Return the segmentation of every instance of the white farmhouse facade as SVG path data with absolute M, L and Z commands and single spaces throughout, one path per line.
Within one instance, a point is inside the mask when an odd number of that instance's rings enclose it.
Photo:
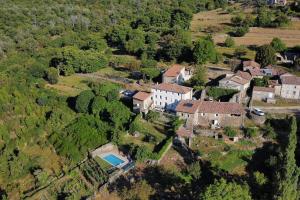
M 185 100 L 192 99 L 193 91 L 193 89 L 188 87 L 182 86 L 176 84 L 166 83 L 163 83 L 159 84 L 153 85 L 151 89 L 152 97 L 153 104 L 155 108 L 171 110 L 175 110 L 175 109 L 177 105 L 181 100 Z

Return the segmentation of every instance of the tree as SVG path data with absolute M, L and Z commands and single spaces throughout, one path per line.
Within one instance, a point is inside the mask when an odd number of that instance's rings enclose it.
M 206 82 L 207 78 L 206 72 L 206 68 L 202 66 L 197 66 L 193 76 L 192 77 L 190 81 L 193 86 L 195 87 L 204 86 Z
M 234 32 L 234 36 L 238 37 L 242 37 L 243 36 L 247 33 L 249 32 L 249 27 L 245 25 L 244 26 L 236 27 Z
M 276 52 L 282 52 L 286 50 L 286 46 L 284 42 L 279 38 L 275 37 L 275 39 L 274 37 L 270 44 Z
M 191 176 L 192 178 L 196 180 L 200 178 L 201 176 L 201 166 L 199 161 L 195 161 L 197 162 L 194 162 L 187 166 L 187 174 Z
M 93 92 L 90 90 L 86 90 L 82 92 L 77 96 L 76 100 L 75 109 L 78 112 L 83 113 L 87 113 L 89 112 L 89 108 L 91 101 L 94 97 L 95 96 Z
M 257 136 L 258 132 L 258 128 L 256 127 L 248 127 L 247 129 L 246 127 L 245 133 L 245 137 L 252 138 Z
M 197 64 L 204 64 L 208 62 L 208 61 L 212 61 L 214 60 L 216 56 L 216 52 L 214 43 L 211 37 L 209 36 L 205 37 L 200 38 L 196 43 L 195 43 L 193 51 L 193 55 L 194 59 Z
M 224 44 L 226 47 L 233 47 L 235 44 L 235 42 L 233 38 L 229 36 L 228 36 L 225 41 Z
M 265 67 L 271 64 L 275 64 L 276 62 L 276 55 L 275 57 L 276 52 L 273 48 L 272 46 L 268 45 L 264 45 L 260 47 L 257 50 L 255 59 L 256 61 L 257 62 L 261 64 L 261 66 Z
M 294 62 L 294 67 L 297 71 L 298 70 L 300 69 L 300 58 L 297 58 Z
M 274 186 L 274 199 L 279 200 L 286 200 L 284 199 L 294 200 L 298 199 L 299 195 L 298 186 L 298 181 L 300 173 L 300 170 L 296 163 L 295 154 L 297 143 L 297 122 L 295 116 L 290 119 L 290 132 L 287 139 L 287 143 L 283 147 L 278 159 L 278 164 L 275 177 Z
M 150 81 L 151 80 L 154 78 L 159 76 L 160 74 L 160 73 L 159 69 L 150 67 L 150 68 L 148 67 L 146 68 L 142 68 L 141 71 L 144 75 L 145 76 L 149 77 Z
M 250 197 L 249 189 L 247 185 L 240 185 L 234 182 L 228 182 L 224 179 L 223 178 L 219 180 L 215 180 L 215 182 L 207 187 L 204 192 L 200 195 L 200 200 L 233 200 L 237 199 L 246 200 L 251 200 L 251 195 Z
M 259 27 L 267 27 L 271 26 L 272 22 L 272 14 L 267 8 L 263 7 L 261 9 L 260 7 L 258 14 L 256 18 L 256 25 Z
M 185 8 L 179 8 L 174 10 L 173 10 L 171 14 L 171 26 L 178 26 L 178 25 L 183 28 L 183 29 L 188 30 L 190 25 L 190 22 L 192 19 L 193 14 L 189 9 Z
M 47 81 L 51 84 L 55 84 L 58 83 L 58 79 L 59 75 L 58 74 L 58 70 L 56 68 L 50 67 L 46 72 L 46 77 Z
M 151 111 L 149 111 L 146 116 L 146 120 L 152 122 L 157 121 L 160 116 L 159 112 Z

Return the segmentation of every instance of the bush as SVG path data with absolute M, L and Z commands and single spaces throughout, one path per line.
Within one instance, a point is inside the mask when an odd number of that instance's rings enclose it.
M 252 138 L 257 136 L 258 134 L 258 128 L 256 127 L 250 127 L 246 128 L 244 135 L 245 133 L 245 137 Z
M 147 115 L 146 116 L 146 120 L 152 122 L 158 120 L 158 119 L 160 115 L 158 112 L 153 111 L 149 111 Z
M 276 52 L 282 52 L 286 50 L 286 46 L 284 42 L 279 38 L 276 37 L 275 39 L 274 37 L 270 44 Z
M 212 87 L 207 90 L 207 95 L 211 97 L 213 97 L 214 100 L 224 100 L 224 101 L 228 100 L 233 97 L 232 96 L 238 92 L 237 90 L 231 89 L 226 89 L 218 87 Z
M 276 137 L 276 133 L 274 129 L 270 124 L 271 123 L 267 123 L 267 124 L 264 131 L 264 137 L 271 139 L 275 139 Z
M 234 36 L 238 37 L 242 37 L 243 36 L 247 33 L 249 32 L 249 27 L 247 26 L 243 26 L 235 28 L 234 35 Z
M 58 79 L 59 75 L 58 74 L 58 70 L 56 68 L 50 67 L 46 72 L 46 79 L 50 84 L 54 84 L 58 83 Z
M 225 41 L 224 44 L 226 47 L 233 47 L 235 44 L 235 42 L 233 38 L 229 36 L 228 36 Z
M 234 137 L 238 134 L 237 133 L 233 128 L 229 127 L 225 127 L 224 130 L 224 134 L 228 136 L 229 137 Z

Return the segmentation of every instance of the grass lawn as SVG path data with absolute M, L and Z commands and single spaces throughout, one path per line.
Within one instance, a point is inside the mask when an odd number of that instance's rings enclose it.
M 195 137 L 192 145 L 192 149 L 200 151 L 203 159 L 209 161 L 214 166 L 216 166 L 232 174 L 245 174 L 245 168 L 247 164 L 246 158 L 251 159 L 251 156 L 254 152 L 253 148 L 256 148 L 257 144 L 253 142 L 243 141 L 238 142 L 230 145 L 221 140 L 216 140 L 212 138 L 200 136 Z
M 100 167 L 105 171 L 109 170 L 112 166 L 113 165 L 111 165 L 107 162 L 101 158 L 97 156 L 93 159 L 100 165 Z
M 74 74 L 70 76 L 60 76 L 59 79 L 58 83 L 53 85 L 48 84 L 47 87 L 52 88 L 56 90 L 61 94 L 67 96 L 74 96 L 78 95 L 81 91 L 88 89 L 88 87 L 87 83 L 90 81 L 92 81 L 92 79 L 81 77 L 75 74 Z
M 126 78 L 130 75 L 129 74 L 127 71 L 117 70 L 111 67 L 106 67 L 102 69 L 101 69 L 95 73 L 97 74 L 107 76 L 113 76 Z
M 166 136 L 164 128 L 162 125 L 154 124 L 146 121 L 142 119 L 139 119 L 138 121 L 140 129 L 138 131 L 141 133 L 139 137 L 135 137 L 129 134 L 123 137 L 123 144 L 128 144 L 132 143 L 140 146 L 143 145 L 147 147 L 152 150 L 154 150 L 155 145 L 156 145 L 166 138 Z M 144 141 L 144 139 L 146 135 L 153 136 L 155 139 L 156 140 L 152 142 L 148 142 Z

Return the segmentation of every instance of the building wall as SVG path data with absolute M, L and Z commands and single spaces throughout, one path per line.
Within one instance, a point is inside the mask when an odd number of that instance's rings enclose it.
M 177 83 L 177 77 L 168 77 L 163 75 L 163 81 L 161 82 L 166 83 Z
M 252 95 L 252 99 L 254 100 L 258 100 L 260 101 L 268 99 L 273 99 L 275 95 L 274 93 L 270 92 L 257 91 L 253 91 Z
M 170 77 L 163 75 L 163 83 L 171 83 L 182 84 L 189 79 L 190 79 L 191 76 L 185 73 L 185 68 L 182 68 L 180 72 L 181 73 L 177 75 L 179 76 L 174 77 Z
M 151 109 L 153 104 L 153 102 L 150 96 L 148 99 L 147 97 L 147 99 L 143 101 L 135 99 L 133 99 L 133 106 L 134 110 L 137 109 L 137 112 L 143 112 L 148 113 L 149 109 Z
M 282 84 L 282 86 L 280 96 L 284 98 L 291 99 L 300 99 L 300 85 L 292 85 Z
M 221 81 L 223 80 L 219 81 L 219 87 L 230 89 L 235 89 L 241 91 L 243 90 L 243 87 L 239 84 L 236 83 L 232 81 L 227 80 Z
M 217 120 L 220 126 L 223 127 L 229 126 L 234 127 L 240 127 L 243 125 L 243 121 L 244 117 L 242 116 L 232 116 L 229 114 L 221 114 L 203 113 L 199 113 L 198 120 L 198 124 L 201 126 L 208 127 L 212 124 L 214 120 Z
M 155 89 L 151 89 L 151 91 L 153 94 L 153 103 L 155 107 L 164 109 L 165 108 L 169 110 L 175 110 L 176 107 L 180 100 L 187 100 L 192 99 L 192 90 L 186 94 L 176 93 L 168 91 L 159 90 Z

